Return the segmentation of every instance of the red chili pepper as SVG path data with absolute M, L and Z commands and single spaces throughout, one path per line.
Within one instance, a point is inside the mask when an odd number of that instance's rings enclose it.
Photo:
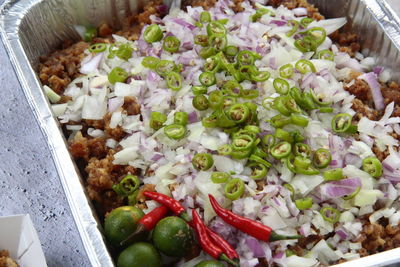
M 235 261 L 239 261 L 239 256 L 235 249 L 222 237 L 217 233 L 216 233 L 207 227 L 206 228 L 207 232 L 210 237 L 215 244 L 219 244 L 218 245 L 229 258 Z
M 176 215 L 188 222 L 190 221 L 190 219 L 186 212 L 184 207 L 182 206 L 180 202 L 166 195 L 156 192 L 145 191 L 143 194 L 146 196 L 167 207 Z
M 160 220 L 165 217 L 169 210 L 166 206 L 161 206 L 154 209 L 150 212 L 143 216 L 138 222 L 136 230 L 127 238 L 121 242 L 121 246 L 123 246 L 126 244 L 130 243 L 130 241 L 136 237 L 136 236 L 145 231 L 151 231 Z
M 286 236 L 278 234 L 269 227 L 257 221 L 252 220 L 241 216 L 234 213 L 221 207 L 213 196 L 209 194 L 210 202 L 213 208 L 217 215 L 227 223 L 247 234 L 254 237 L 259 240 L 266 241 L 266 242 L 271 241 L 290 239 L 298 239 L 303 237 L 299 235 L 293 236 Z
M 204 223 L 200 218 L 200 217 L 194 208 L 192 211 L 193 222 L 193 226 L 198 236 L 198 239 L 201 246 L 204 251 L 214 258 L 220 260 L 224 261 L 234 266 L 238 266 L 240 265 L 236 262 L 229 259 L 227 255 L 223 253 L 222 249 L 214 243 L 213 242 L 207 232 L 206 227 Z

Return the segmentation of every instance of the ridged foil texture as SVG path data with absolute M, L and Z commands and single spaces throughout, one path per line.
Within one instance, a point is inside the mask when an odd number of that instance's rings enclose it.
M 7 0 L 0 8 L 0 29 L 1 35 L 26 97 L 46 138 L 75 221 L 88 256 L 92 266 L 110 267 L 114 265 L 103 236 L 101 225 L 87 196 L 79 173 L 68 151 L 66 142 L 57 119 L 53 117 L 49 103 L 44 95 L 36 72 L 40 56 L 48 54 L 58 48 L 62 41 L 68 39 L 78 40 L 79 36 L 74 29 L 73 25 L 98 25 L 104 21 L 117 28 L 120 24 L 123 18 L 138 11 L 145 1 L 140 0 Z M 351 31 L 359 34 L 364 55 L 377 58 L 377 63 L 391 69 L 393 79 L 399 81 L 400 73 L 400 19 L 384 0 L 311 0 L 326 17 L 335 17 L 346 16 L 349 22 L 346 27 Z M 391 250 L 345 263 L 336 266 L 381 266 L 400 261 L 400 248 Z M 181 1 L 165 0 L 168 6 L 175 5 Z

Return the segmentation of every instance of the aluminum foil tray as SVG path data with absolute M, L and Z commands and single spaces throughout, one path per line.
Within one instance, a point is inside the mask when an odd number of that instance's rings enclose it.
M 109 267 L 114 266 L 113 262 L 103 237 L 101 226 L 87 196 L 79 173 L 67 149 L 66 142 L 57 119 L 53 117 L 49 104 L 42 91 L 37 72 L 39 60 L 39 56 L 48 54 L 59 46 L 64 39 L 79 39 L 72 25 L 98 25 L 102 22 L 107 22 L 117 28 L 123 18 L 137 11 L 144 0 L 6 0 L 0 8 L 0 31 L 1 35 L 26 97 L 35 115 L 50 148 L 57 170 L 88 257 L 93 266 Z M 326 17 L 336 17 L 345 16 L 349 19 L 348 29 L 360 35 L 363 54 L 376 57 L 378 63 L 391 69 L 394 80 L 400 81 L 400 19 L 384 0 L 311 0 L 321 11 Z M 336 266 L 383 266 L 394 263 L 400 262 L 400 248 L 391 250 L 345 263 Z M 167 5 L 171 5 L 172 1 L 165 1 Z

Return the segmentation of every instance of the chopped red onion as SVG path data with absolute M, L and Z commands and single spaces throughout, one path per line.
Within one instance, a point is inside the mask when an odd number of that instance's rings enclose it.
M 82 63 L 80 70 L 81 73 L 84 74 L 88 74 L 92 73 L 96 70 L 98 69 L 100 63 L 103 58 L 104 53 L 99 53 L 94 56 L 93 56 L 87 61 Z
M 122 106 L 124 103 L 124 98 L 120 97 L 113 97 L 115 98 L 110 98 L 108 101 L 108 112 L 112 113 Z
M 253 255 L 253 257 L 258 258 L 264 257 L 265 255 L 265 253 L 260 243 L 257 239 L 254 238 L 249 236 L 249 237 L 246 238 L 246 244 L 251 251 L 252 251 Z
M 271 19 L 270 24 L 274 24 L 278 26 L 283 26 L 287 25 L 287 22 L 286 21 L 276 20 L 272 20 Z
M 357 178 L 349 178 L 331 182 L 325 184 L 321 186 L 322 190 L 322 192 L 326 194 L 328 197 L 332 198 L 336 198 L 341 197 L 352 194 L 357 188 L 362 186 L 360 178 L 356 177 Z
M 383 110 L 385 106 L 384 101 L 381 90 L 381 87 L 374 72 L 370 72 L 362 75 L 357 78 L 365 80 L 368 84 L 371 90 L 372 95 L 376 110 Z
M 380 74 L 384 69 L 384 67 L 382 66 L 376 66 L 373 68 L 373 72 L 377 75 L 381 75 Z
M 336 231 L 336 234 L 343 240 L 347 239 L 348 235 L 343 229 L 340 229 Z
M 197 29 L 195 28 L 197 27 L 180 18 L 172 18 L 174 19 L 170 19 L 174 22 L 182 26 L 186 27 L 191 30 Z
M 198 112 L 194 111 L 188 114 L 188 118 L 190 123 L 194 123 L 198 121 L 197 113 Z

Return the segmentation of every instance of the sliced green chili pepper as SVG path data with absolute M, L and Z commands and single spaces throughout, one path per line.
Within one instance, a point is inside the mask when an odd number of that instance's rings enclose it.
M 160 76 L 164 76 L 171 72 L 176 70 L 177 66 L 176 65 L 173 61 L 167 60 L 160 60 L 157 64 L 155 70 Z
M 274 12 L 273 12 L 270 10 L 265 8 L 261 8 L 256 10 L 256 13 L 251 16 L 251 21 L 254 22 L 255 22 L 264 15 L 267 14 L 269 14 L 271 16 L 275 16 Z
M 304 117 L 305 116 L 295 114 L 291 114 L 290 118 L 291 118 L 292 123 L 301 127 L 307 127 L 307 126 L 309 122 L 308 118 Z
M 304 157 L 309 157 L 311 155 L 311 151 L 310 147 L 306 144 L 302 143 L 296 143 L 294 146 L 294 155 Z
M 174 123 L 177 124 L 185 126 L 188 124 L 188 114 L 185 112 L 176 112 L 174 115 Z
M 291 134 L 295 143 L 297 143 L 301 142 L 305 140 L 305 137 L 297 130 L 293 131 L 292 130 Z
M 142 61 L 142 65 L 147 68 L 153 69 L 154 70 L 159 62 L 162 61 L 158 58 L 150 56 L 146 56 Z
M 213 47 L 204 47 L 199 51 L 199 55 L 203 58 L 205 59 L 216 54 L 217 52 L 217 50 Z
M 206 11 L 202 11 L 204 12 L 201 12 L 200 17 L 200 22 L 203 23 L 207 23 L 211 22 L 211 16 L 210 12 Z
M 255 82 L 263 82 L 269 79 L 270 77 L 270 73 L 267 71 L 261 71 L 257 70 L 255 71 L 250 73 L 250 79 Z
M 298 166 L 295 166 L 295 172 L 298 173 L 306 175 L 315 175 L 320 173 L 319 170 L 311 166 L 310 166 L 307 168 L 302 168 Z
M 203 26 L 203 24 L 197 21 L 194 23 L 195 26 L 201 29 Z
M 319 112 L 324 113 L 331 113 L 335 110 L 331 107 L 321 107 L 320 109 L 319 107 Z
M 274 158 L 279 159 L 281 159 L 287 157 L 291 154 L 292 146 L 289 142 L 284 141 L 274 145 L 271 149 L 271 154 Z
M 334 53 L 331 51 L 327 49 L 323 49 L 325 50 L 322 50 L 317 53 L 317 57 L 318 59 L 322 59 L 327 60 L 334 61 Z
M 286 94 L 288 93 L 290 88 L 289 84 L 286 80 L 279 78 L 275 78 L 273 82 L 273 85 L 277 93 L 278 92 L 280 94 Z
M 297 31 L 299 28 L 300 23 L 298 21 L 294 20 L 289 20 L 287 23 L 288 26 L 292 26 L 292 28 L 286 35 L 289 37 L 293 36 Z
M 211 46 L 215 48 L 217 51 L 221 51 L 225 49 L 228 43 L 226 35 L 211 35 L 209 41 Z
M 301 59 L 295 63 L 295 67 L 300 73 L 305 74 L 309 72 L 316 72 L 316 69 L 312 62 L 308 60 Z
M 315 51 L 317 47 L 317 43 L 309 36 L 305 36 L 303 39 L 299 39 L 295 40 L 294 45 L 298 50 L 304 53 L 312 51 Z
M 296 113 L 300 113 L 301 111 L 301 110 L 294 99 L 288 96 L 287 95 L 284 99 L 284 102 L 287 109 L 291 112 Z
M 235 200 L 239 198 L 243 195 L 245 190 L 245 186 L 244 182 L 240 179 L 239 178 L 236 178 L 232 179 L 226 184 L 224 189 L 226 197 L 231 200 Z
M 316 109 L 317 108 L 312 96 L 311 93 L 304 93 L 303 96 L 302 100 L 298 103 L 303 109 L 308 110 Z
M 224 93 L 234 97 L 239 97 L 241 94 L 243 90 L 243 88 L 237 81 L 233 80 L 229 80 L 223 85 L 222 89 Z
M 209 102 L 206 96 L 204 95 L 198 95 L 193 98 L 192 103 L 193 107 L 197 108 L 196 109 L 201 111 L 206 110 L 209 108 Z
M 294 163 L 295 156 L 292 154 L 290 155 L 284 159 L 285 164 L 288 169 L 293 173 L 296 173 L 296 169 Z
M 250 115 L 250 111 L 248 107 L 246 105 L 242 104 L 235 104 L 230 107 L 228 112 L 230 119 L 237 123 L 241 123 L 245 121 L 249 116 Z
M 206 28 L 207 34 L 210 36 L 222 36 L 226 35 L 227 30 L 226 30 L 225 26 L 221 23 L 217 21 L 213 21 L 209 23 Z
M 146 42 L 151 43 L 160 41 L 163 37 L 163 33 L 159 25 L 155 24 L 151 24 L 145 29 L 143 37 Z
M 178 91 L 182 88 L 182 79 L 181 75 L 175 72 L 170 72 L 166 75 L 166 79 L 167 87 L 171 89 L 171 90 Z
M 232 158 L 237 159 L 244 159 L 249 157 L 252 151 L 250 150 L 233 150 L 231 154 L 230 155 Z
M 180 124 L 172 124 L 164 127 L 164 132 L 166 136 L 172 139 L 178 140 L 183 138 L 186 134 L 186 127 Z
M 192 87 L 192 91 L 195 96 L 198 95 L 206 94 L 208 90 L 207 91 L 207 87 L 203 86 L 196 85 Z
M 86 30 L 84 34 L 84 40 L 87 42 L 91 42 L 97 35 L 97 29 L 92 27 L 88 27 L 87 29 L 86 27 Z
M 290 116 L 291 112 L 292 111 L 288 109 L 285 102 L 286 102 L 287 99 L 283 96 L 281 96 L 276 98 L 275 97 L 274 104 L 274 108 L 278 111 L 283 115 L 288 116 Z
M 270 119 L 270 122 L 273 127 L 278 128 L 282 128 L 282 127 L 291 123 L 291 119 L 280 114 L 278 114 Z
M 209 169 L 213 166 L 214 162 L 212 155 L 207 153 L 199 153 L 195 155 L 192 160 L 192 164 L 195 169 L 199 171 L 205 171 Z
M 262 179 L 267 175 L 268 169 L 266 165 L 257 162 L 253 162 L 248 165 L 248 166 L 251 170 L 251 174 L 249 177 L 254 180 L 258 180 Z
M 272 167 L 272 164 L 258 156 L 253 154 L 253 155 L 250 156 L 249 160 L 252 161 L 256 162 L 260 164 L 264 165 L 269 168 Z
M 133 193 L 138 189 L 140 185 L 140 181 L 138 177 L 133 175 L 131 175 L 129 174 L 124 177 L 119 184 L 113 185 L 113 190 L 119 195 L 123 196 L 127 196 Z
M 223 24 L 224 25 L 228 23 L 229 21 L 230 20 L 226 18 L 224 19 L 216 20 L 219 22 Z
M 227 156 L 231 154 L 233 150 L 231 145 L 230 144 L 227 144 L 220 146 L 217 151 L 218 153 L 218 154 L 222 155 Z
M 158 112 L 152 112 L 150 118 L 150 127 L 155 130 L 158 130 L 163 127 L 163 125 L 166 121 L 167 120 L 167 116 L 165 114 Z
M 137 199 L 139 192 L 139 190 L 136 190 L 136 191 L 129 195 L 128 196 L 127 198 L 128 206 L 134 206 L 136 205 L 138 201 Z
M 307 169 L 309 168 L 311 164 L 311 160 L 308 158 L 300 156 L 295 156 L 294 159 L 294 165 L 295 169 L 298 168 L 303 169 Z
M 133 49 L 129 44 L 123 44 L 119 46 L 119 47 L 115 52 L 115 54 L 117 57 L 126 61 L 132 57 Z
M 350 114 L 346 113 L 341 113 L 334 116 L 331 123 L 332 130 L 337 133 L 356 133 L 357 131 L 357 126 L 352 124 L 352 117 Z
M 357 187 L 355 191 L 352 193 L 348 195 L 341 197 L 345 200 L 349 200 L 353 198 L 360 192 L 361 188 L 362 187 Z
M 322 106 L 328 106 L 332 105 L 332 104 L 331 100 L 330 102 L 324 102 L 323 99 L 323 94 L 316 94 L 311 90 L 310 94 L 311 94 L 313 100 L 317 105 Z
M 225 54 L 230 57 L 233 57 L 237 55 L 239 51 L 239 48 L 235 46 L 230 45 L 232 46 L 227 46 L 225 49 Z
M 328 170 L 324 172 L 323 176 L 325 181 L 335 181 L 343 179 L 343 173 L 342 168 L 338 168 L 336 169 Z
M 363 170 L 368 173 L 373 177 L 376 178 L 380 178 L 378 177 L 382 176 L 382 163 L 375 157 L 368 157 L 363 159 L 362 166 Z
M 234 151 L 251 150 L 254 146 L 254 139 L 249 135 L 244 135 L 244 134 L 234 138 L 232 142 L 232 148 Z
M 333 224 L 339 221 L 341 213 L 340 215 L 340 212 L 338 210 L 332 207 L 323 207 L 320 211 L 320 213 L 325 221 L 329 222 Z
M 216 84 L 216 77 L 214 73 L 206 71 L 206 72 L 201 73 L 199 77 L 199 80 L 202 85 L 208 87 L 213 85 Z
M 332 159 L 332 158 L 331 154 L 329 150 L 323 148 L 319 148 L 314 152 L 313 159 L 313 163 L 316 168 L 322 169 L 328 166 L 330 163 Z
M 256 146 L 253 151 L 253 155 L 255 155 L 261 158 L 265 158 L 268 157 L 268 154 L 261 149 L 260 147 Z
M 257 134 L 261 132 L 261 131 L 260 127 L 259 127 L 255 125 L 246 125 L 244 129 L 247 132 Z
M 103 43 L 95 43 L 97 44 L 92 44 L 89 48 L 89 52 L 93 53 L 97 53 L 105 51 L 107 48 L 107 44 Z
M 264 147 L 270 148 L 274 146 L 276 142 L 276 139 L 274 135 L 268 134 L 269 135 L 265 135 L 262 140 L 262 145 L 263 143 Z
M 241 93 L 241 97 L 247 99 L 253 99 L 258 97 L 259 95 L 259 90 L 255 89 L 249 89 L 247 90 L 243 90 Z
M 290 133 L 280 128 L 277 128 L 275 132 L 275 137 L 284 141 L 291 142 L 289 143 L 293 142 L 293 138 Z
M 223 95 L 221 91 L 217 90 L 214 90 L 216 91 L 212 91 L 209 95 L 209 99 L 208 97 L 210 107 L 215 110 L 216 110 L 220 109 L 223 103 Z
M 314 19 L 307 17 L 306 17 L 300 20 L 301 27 L 302 26 L 305 28 L 307 28 L 310 23 L 314 21 Z
M 108 75 L 108 79 L 111 84 L 115 84 L 117 82 L 121 82 L 121 83 L 125 82 L 129 75 L 125 70 L 119 67 L 115 67 Z
M 217 127 L 218 123 L 219 111 L 214 111 L 211 115 L 202 119 L 202 125 L 207 128 L 213 128 Z
M 237 58 L 238 63 L 242 65 L 253 65 L 255 61 L 255 58 L 253 52 L 248 50 L 243 50 L 238 53 Z
M 288 183 L 286 183 L 282 186 L 285 188 L 290 192 L 292 197 L 295 195 L 295 191 L 292 185 Z
M 203 47 L 207 47 L 209 44 L 209 37 L 206 35 L 196 35 L 194 38 L 194 43 L 198 45 L 201 45 Z
M 171 53 L 175 53 L 175 52 L 179 51 L 179 50 L 181 43 L 180 41 L 177 37 L 173 36 L 168 36 L 164 38 L 163 47 L 164 50 Z
M 239 81 L 246 80 L 251 80 L 251 74 L 255 72 L 256 71 L 256 67 L 253 65 L 241 65 L 239 69 L 239 73 L 240 77 Z
M 231 177 L 231 175 L 225 172 L 214 172 L 211 174 L 211 178 L 212 182 L 218 184 L 222 183 L 226 183 Z
M 218 113 L 217 126 L 223 128 L 228 128 L 235 127 L 236 125 L 235 121 L 231 120 L 229 116 L 228 116 L 224 110 L 220 110 L 222 111 Z
M 203 67 L 205 71 L 209 72 L 216 73 L 220 68 L 221 63 L 219 57 L 215 56 L 212 56 L 206 59 Z
M 294 72 L 294 68 L 291 64 L 288 64 L 281 66 L 279 69 L 280 76 L 284 78 L 288 78 L 292 77 L 292 76 Z
M 324 28 L 320 27 L 316 27 L 309 29 L 307 32 L 308 36 L 309 36 L 315 41 L 317 46 L 321 45 L 325 40 L 326 38 L 326 32 Z
M 295 200 L 295 203 L 296 207 L 300 210 L 304 210 L 309 209 L 312 207 L 313 203 L 313 199 L 310 197 L 306 197 L 308 198 L 304 198 Z

